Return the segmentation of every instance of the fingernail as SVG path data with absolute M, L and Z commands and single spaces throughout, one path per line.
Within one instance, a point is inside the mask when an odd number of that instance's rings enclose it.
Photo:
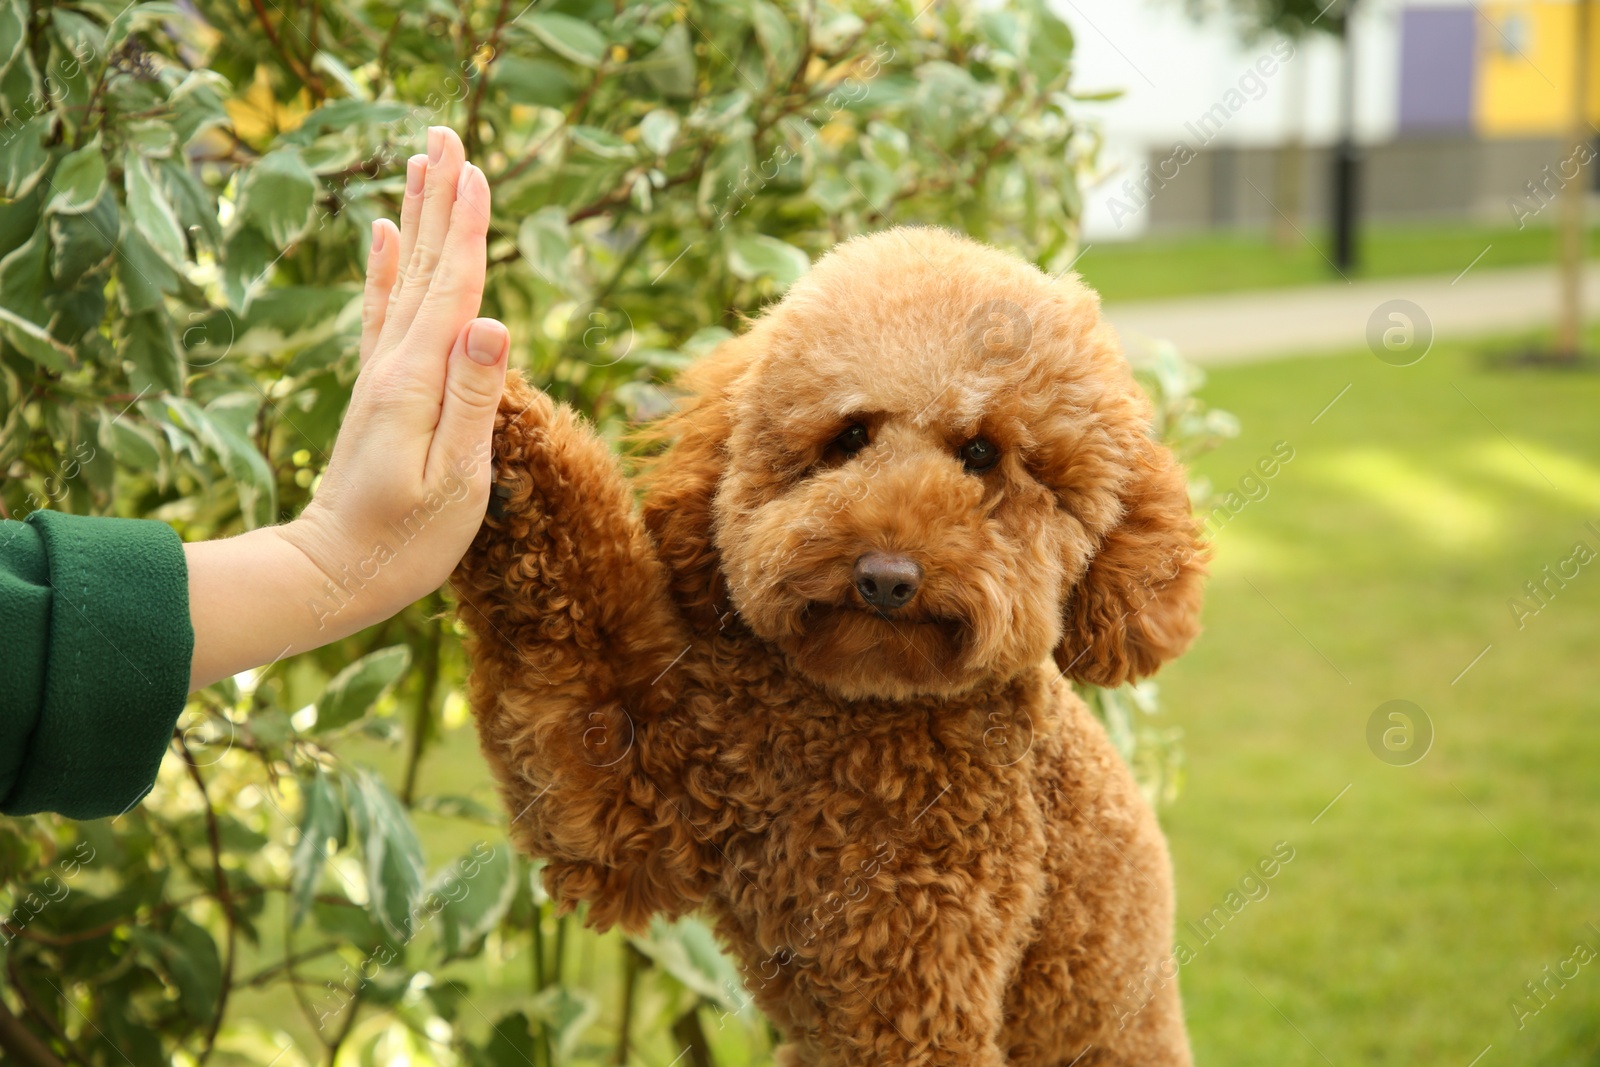
M 380 224 L 379 220 L 374 220 L 371 225 L 371 241 L 370 252 L 374 255 L 381 253 L 383 246 L 385 235 L 385 230 Z
M 462 197 L 466 196 L 467 189 L 473 173 L 478 169 L 472 163 L 467 163 L 463 165 L 458 181 L 457 196 Z
M 428 162 L 433 163 L 439 162 L 443 154 L 445 143 L 445 134 L 444 127 L 429 127 L 428 134 Z
M 491 366 L 498 362 L 507 345 L 508 335 L 503 325 L 494 320 L 477 320 L 469 328 L 466 347 L 468 355 L 475 361 L 486 366 Z
M 408 195 L 416 195 L 422 193 L 426 172 L 428 157 L 418 154 L 409 158 L 407 164 L 407 174 L 406 191 Z

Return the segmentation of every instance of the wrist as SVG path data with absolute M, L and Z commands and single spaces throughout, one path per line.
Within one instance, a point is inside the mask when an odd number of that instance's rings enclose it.
M 386 591 L 378 587 L 379 572 L 349 539 L 335 536 L 314 505 L 291 522 L 267 529 L 296 557 L 300 598 L 298 611 L 313 647 L 344 637 L 392 615 L 399 607 L 388 607 Z

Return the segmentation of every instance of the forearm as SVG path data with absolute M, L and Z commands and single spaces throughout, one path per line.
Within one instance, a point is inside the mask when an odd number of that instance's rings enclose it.
M 330 589 L 331 580 L 304 552 L 282 535 L 280 527 L 267 527 L 227 539 L 186 544 L 184 548 L 189 576 L 190 615 L 195 635 L 190 677 L 191 692 L 243 670 L 318 647 L 354 632 L 384 616 L 377 605 L 364 605 L 359 590 Z

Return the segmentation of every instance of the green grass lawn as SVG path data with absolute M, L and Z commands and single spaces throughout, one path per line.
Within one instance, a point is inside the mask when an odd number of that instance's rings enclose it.
M 1322 233 L 1306 232 L 1314 244 L 1301 242 L 1290 248 L 1279 248 L 1265 231 L 1219 231 L 1180 237 L 1154 238 L 1122 243 L 1100 242 L 1089 244 L 1075 267 L 1108 301 L 1154 299 L 1210 293 L 1314 284 L 1341 280 L 1324 255 L 1330 244 Z M 1547 225 L 1523 229 L 1451 223 L 1426 225 L 1370 225 L 1361 237 L 1361 263 L 1351 278 L 1375 278 L 1433 274 L 1456 275 L 1482 254 L 1476 268 L 1512 267 L 1555 261 L 1557 237 Z M 1600 230 L 1590 230 L 1589 255 L 1600 255 Z
M 1281 440 L 1295 456 L 1218 534 L 1203 638 L 1162 676 L 1164 706 L 1184 731 L 1189 776 L 1182 797 L 1163 812 L 1178 869 L 1179 924 L 1205 916 L 1278 841 L 1289 842 L 1296 858 L 1181 971 L 1197 1063 L 1204 1065 L 1438 1064 L 1465 1067 L 1490 1044 L 1480 1066 L 1600 1064 L 1600 956 L 1585 965 L 1538 1010 L 1522 986 L 1560 968 L 1580 942 L 1600 953 L 1600 656 L 1600 557 L 1593 560 L 1520 626 L 1508 605 L 1542 569 L 1568 559 L 1580 538 L 1600 553 L 1600 375 L 1491 370 L 1474 351 L 1441 345 L 1415 367 L 1391 368 L 1367 354 L 1217 369 L 1202 395 L 1239 416 L 1244 434 L 1197 464 L 1219 488 L 1234 484 Z M 1368 716 L 1389 699 L 1408 699 L 1424 709 L 1436 732 L 1431 751 L 1413 766 L 1387 766 L 1366 742 Z M 1519 1021 L 1510 1004 L 1520 993 L 1530 1014 Z

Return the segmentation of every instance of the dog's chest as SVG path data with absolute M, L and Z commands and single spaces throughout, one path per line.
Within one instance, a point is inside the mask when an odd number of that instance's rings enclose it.
M 763 930 L 746 929 L 758 943 L 798 951 L 874 910 L 861 903 L 872 897 L 882 905 L 938 878 L 977 878 L 991 883 L 1029 877 L 1042 850 L 1043 816 L 1033 790 L 1034 756 L 1015 714 L 996 714 L 982 706 L 883 715 L 796 702 L 786 708 L 762 710 L 764 726 L 725 743 L 720 758 L 739 817 L 721 848 L 730 865 L 723 886 L 735 911 L 761 914 Z

